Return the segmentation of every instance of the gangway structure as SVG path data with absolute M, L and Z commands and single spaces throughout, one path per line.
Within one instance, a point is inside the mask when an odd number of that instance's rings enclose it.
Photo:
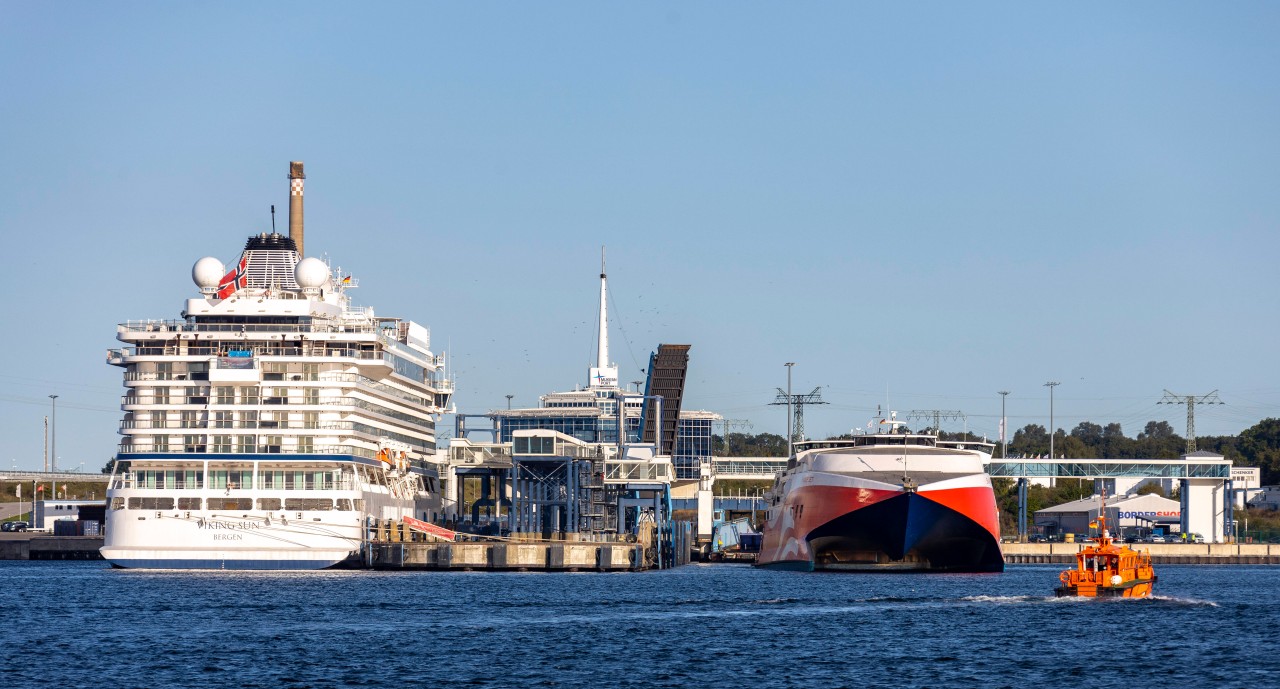
M 1018 535 L 1021 542 L 1027 537 L 1027 492 L 1031 480 L 1064 478 L 1101 480 L 1119 478 L 1152 478 L 1178 480 L 1181 505 L 1180 527 L 1183 533 L 1194 532 L 1202 533 L 1211 542 L 1222 542 L 1230 538 L 1234 504 L 1231 471 L 1232 463 L 1221 455 L 1202 451 L 1184 455 L 1179 459 L 1047 459 L 1015 458 L 992 460 L 986 469 L 991 477 L 1016 479 L 1018 494 Z

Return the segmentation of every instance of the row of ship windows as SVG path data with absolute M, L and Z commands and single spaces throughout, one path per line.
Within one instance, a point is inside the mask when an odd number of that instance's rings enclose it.
M 281 453 L 285 444 L 283 436 L 213 436 L 211 444 L 207 443 L 208 438 L 204 436 L 175 436 L 158 435 L 126 437 L 121 446 L 121 452 L 135 452 L 148 450 L 158 452 L 180 451 L 187 453 L 229 453 L 233 452 L 250 453 Z M 315 446 L 312 437 L 299 437 L 291 446 L 295 452 L 304 453 L 313 452 Z M 235 441 L 234 447 L 232 441 L 233 437 Z
M 126 374 L 126 380 L 154 381 L 208 381 L 209 375 L 208 363 L 159 362 L 155 364 L 134 364 Z M 300 381 L 321 382 L 321 367 L 317 364 L 290 364 L 278 362 L 264 362 L 260 364 L 264 382 L 283 381 Z M 431 399 L 355 374 L 344 373 L 341 365 L 324 366 L 325 382 L 358 382 L 383 391 L 415 404 L 428 404 Z M 227 386 L 214 386 L 215 394 L 221 397 L 230 397 L 233 391 Z M 245 358 L 243 362 L 236 362 L 237 357 L 231 357 L 227 361 L 245 364 L 243 368 L 252 368 L 252 359 Z M 234 386 L 241 389 L 241 394 L 257 394 L 256 387 Z M 208 388 L 191 388 L 193 394 L 208 393 Z M 241 365 L 224 364 L 219 368 L 241 368 Z
M 295 396 L 291 398 L 287 388 L 266 388 L 262 397 L 258 397 L 256 388 L 241 388 L 246 392 L 237 399 L 235 395 L 218 393 L 211 398 L 207 390 L 201 391 L 192 388 L 185 394 L 171 394 L 167 388 L 139 388 L 121 398 L 122 405 L 209 405 L 211 400 L 214 405 L 280 405 L 299 404 L 317 406 L 323 403 L 318 390 L 310 389 L 301 397 Z M 434 428 L 435 421 L 399 411 L 383 404 L 352 397 L 325 398 L 324 403 L 357 408 L 413 425 Z M 182 392 L 181 387 L 174 390 Z M 215 388 L 218 392 L 224 388 Z
M 196 497 L 133 497 L 126 499 L 122 497 L 113 497 L 111 506 L 112 510 L 145 510 L 166 511 L 170 510 L 197 511 L 204 509 L 212 511 L 230 510 L 234 511 L 255 509 L 255 500 L 250 498 L 227 498 L 223 497 L 203 499 Z M 364 500 L 343 498 L 334 499 L 320 498 L 256 498 L 256 509 L 262 511 L 349 511 L 353 510 L 364 511 Z
M 353 476 L 348 472 L 333 470 L 304 471 L 298 470 L 264 470 L 259 471 L 258 488 L 276 490 L 320 490 L 351 489 Z M 200 489 L 204 487 L 204 474 L 196 470 L 135 470 L 129 477 L 132 487 L 151 489 Z M 216 489 L 250 489 L 254 487 L 254 474 L 252 469 L 244 470 L 210 470 L 208 474 L 209 487 Z

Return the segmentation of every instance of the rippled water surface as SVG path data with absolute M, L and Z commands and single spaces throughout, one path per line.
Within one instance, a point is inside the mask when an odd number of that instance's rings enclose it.
M 111 570 L 98 563 L 0 562 L 0 687 L 370 687 L 441 686 L 545 687 L 750 686 L 756 687 L 971 686 L 993 687 L 1278 686 L 1280 665 L 1273 636 L 1280 627 L 1280 567 L 1162 566 L 1155 599 L 1093 601 L 1052 598 L 1057 566 L 1014 566 L 1002 575 L 841 575 L 762 571 L 739 565 L 696 565 L 663 572 L 612 574 L 150 572 Z

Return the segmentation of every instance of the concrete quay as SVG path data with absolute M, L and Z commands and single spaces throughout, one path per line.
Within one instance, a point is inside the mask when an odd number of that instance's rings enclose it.
M 103 537 L 87 536 L 49 536 L 27 533 L 6 533 L 0 540 L 0 560 L 103 560 L 99 550 L 103 544 Z
M 1153 564 L 1211 564 L 1227 565 L 1256 564 L 1280 565 L 1280 544 L 1245 543 L 1241 544 L 1151 544 L 1141 543 L 1128 546 L 1136 550 L 1148 552 L 1151 556 Z M 1040 563 L 1069 564 L 1075 562 L 1076 555 L 1088 543 L 1005 543 L 1002 547 L 1006 562 L 1010 564 L 1035 564 Z
M 644 546 L 636 543 L 565 542 L 561 543 L 414 542 L 389 543 L 366 543 L 365 566 L 377 570 L 530 571 L 634 571 L 656 568 L 657 563 L 646 557 Z M 681 563 L 663 563 L 668 567 Z

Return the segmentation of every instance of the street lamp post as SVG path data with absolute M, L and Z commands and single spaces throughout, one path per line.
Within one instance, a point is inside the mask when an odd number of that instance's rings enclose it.
M 792 457 L 793 451 L 792 411 L 792 394 L 791 390 L 792 384 L 792 369 L 796 363 L 788 362 L 784 364 L 787 368 L 787 430 L 788 452 L 788 458 Z
M 1054 437 L 1056 434 L 1054 426 L 1054 388 L 1061 382 L 1050 381 L 1043 385 L 1050 388 L 1050 426 L 1049 430 L 1050 442 L 1050 450 L 1049 457 L 1051 460 L 1055 458 L 1054 447 Z
M 511 408 L 513 396 L 512 394 L 507 394 L 505 396 L 507 400 L 507 405 L 508 403 L 507 409 L 510 410 Z
M 1007 460 L 1007 429 L 1006 400 L 1007 396 L 1011 391 L 998 391 L 1002 398 L 1002 410 L 1000 432 L 1002 448 L 1002 458 Z
M 57 469 L 56 438 L 56 400 L 59 395 L 51 394 L 50 396 L 52 409 L 51 412 L 51 449 L 50 454 L 52 461 L 51 470 L 56 473 Z

